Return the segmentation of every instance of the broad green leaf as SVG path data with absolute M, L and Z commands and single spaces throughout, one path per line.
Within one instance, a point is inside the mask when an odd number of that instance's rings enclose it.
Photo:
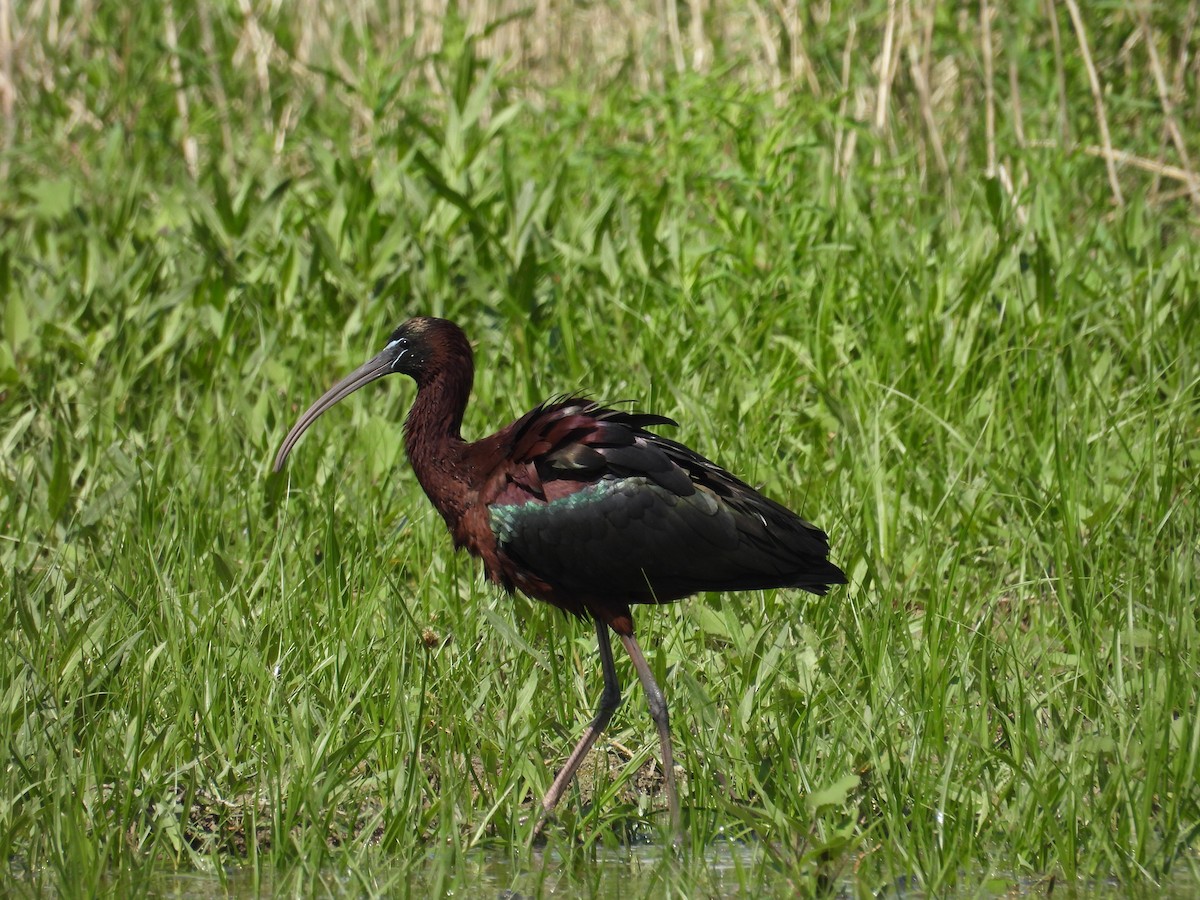
M 4 320 L 6 340 L 9 346 L 14 352 L 20 348 L 30 336 L 30 325 L 28 315 L 23 301 L 19 291 L 11 291 L 6 299 Z
M 71 209 L 74 203 L 74 186 L 67 177 L 40 180 L 26 188 L 33 205 L 34 214 L 45 220 L 56 220 L 66 215 Z
M 839 805 L 845 803 L 851 792 L 857 788 L 861 779 L 856 775 L 848 775 L 831 784 L 807 795 L 806 802 L 810 810 L 815 812 L 823 807 Z

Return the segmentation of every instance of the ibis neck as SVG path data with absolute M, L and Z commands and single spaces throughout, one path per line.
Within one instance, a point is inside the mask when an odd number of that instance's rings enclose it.
M 466 445 L 461 436 L 461 424 L 473 380 L 473 370 L 468 360 L 466 366 L 444 369 L 427 378 L 419 378 L 417 396 L 404 424 L 405 449 L 416 476 L 429 498 L 447 520 L 458 511 L 466 490 L 461 464 Z

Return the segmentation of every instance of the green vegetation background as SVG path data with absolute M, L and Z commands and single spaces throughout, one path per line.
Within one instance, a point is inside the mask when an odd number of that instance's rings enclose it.
M 168 3 L 0 5 L 0 169 L 0 579 L 2 589 L 0 854 L 18 891 L 150 890 L 173 870 L 205 872 L 231 889 L 309 892 L 680 893 L 994 889 L 1057 883 L 1149 888 L 1197 869 L 1200 643 L 1196 613 L 1200 376 L 1197 4 L 936 3 L 575 5 Z M 394 378 L 323 418 L 274 480 L 268 462 L 297 413 L 412 313 L 454 317 L 476 341 L 479 375 L 465 430 L 480 437 L 551 394 L 576 389 L 678 418 L 680 438 L 823 526 L 851 583 L 822 600 L 787 591 L 704 597 L 640 613 L 638 630 L 672 707 L 690 840 L 683 859 L 642 866 L 624 842 L 661 836 L 654 735 L 626 660 L 627 701 L 542 847 L 529 850 L 527 816 L 593 709 L 601 686 L 591 629 L 492 588 L 452 545 L 404 463 L 398 427 L 414 387 Z

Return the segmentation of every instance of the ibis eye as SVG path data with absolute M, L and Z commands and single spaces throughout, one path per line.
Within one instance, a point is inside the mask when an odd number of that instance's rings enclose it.
M 399 337 L 390 341 L 384 351 L 386 353 L 392 353 L 392 358 L 390 364 L 390 370 L 394 372 L 402 371 L 401 367 L 402 363 L 411 352 L 410 342 L 404 337 Z

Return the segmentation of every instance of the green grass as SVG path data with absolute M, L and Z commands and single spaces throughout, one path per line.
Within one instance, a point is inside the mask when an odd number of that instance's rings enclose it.
M 451 17 L 443 46 L 425 62 L 396 51 L 370 30 L 326 33 L 307 69 L 271 62 L 268 95 L 233 52 L 245 23 L 216 12 L 213 64 L 192 7 L 176 9 L 191 118 L 179 119 L 177 86 L 153 67 L 164 52 L 161 10 L 79 12 L 94 42 L 62 39 L 56 89 L 26 75 L 0 187 L 0 582 L 4 583 L 0 851 L 16 889 L 80 894 L 171 889 L 173 873 L 202 872 L 236 892 L 574 894 L 871 893 L 916 884 L 933 896 L 1061 884 L 1149 891 L 1200 869 L 1200 625 L 1195 606 L 1200 555 L 1200 279 L 1194 206 L 1130 169 L 1118 207 L 1100 159 L 1015 138 L 1007 98 L 997 138 L 1017 189 L 986 177 L 977 92 L 965 84 L 937 121 L 951 135 L 949 172 L 935 173 L 912 88 L 898 82 L 890 135 L 839 109 L 840 94 L 793 91 L 782 104 L 732 47 L 712 71 L 629 80 L 489 65 Z M 635 613 L 640 639 L 671 704 L 688 836 L 682 860 L 642 857 L 626 841 L 661 838 L 666 805 L 653 789 L 657 741 L 630 664 L 617 658 L 628 698 L 541 848 L 529 850 L 531 811 L 594 708 L 601 686 L 592 630 L 547 607 L 500 595 L 452 544 L 404 462 L 398 427 L 414 386 L 392 378 L 321 419 L 276 479 L 269 462 L 299 411 L 413 313 L 452 316 L 476 342 L 478 375 L 464 430 L 481 437 L 552 394 L 576 390 L 676 417 L 678 438 L 823 526 L 851 583 L 820 600 L 793 591 L 714 595 Z M 1092 107 L 1077 55 L 1056 66 L 1033 2 L 1000 23 L 1022 61 L 1025 128 L 1053 136 L 1064 118 L 1087 145 Z M 1162 119 L 1129 68 L 1110 76 L 1110 124 L 1120 147 L 1153 159 Z M 837 19 L 806 46 L 824 84 L 838 74 L 849 25 Z M 883 11 L 863 7 L 850 79 L 867 85 Z M 938 12 L 935 51 L 971 70 L 973 39 Z M 1128 17 L 1119 9 L 1090 35 L 1098 58 L 1116 59 Z M 299 24 L 262 15 L 288 54 Z M 859 141 L 849 167 L 834 164 L 834 137 Z M 201 150 L 194 180 L 181 147 L 188 136 Z M 1057 71 L 1078 103 L 1055 107 Z

